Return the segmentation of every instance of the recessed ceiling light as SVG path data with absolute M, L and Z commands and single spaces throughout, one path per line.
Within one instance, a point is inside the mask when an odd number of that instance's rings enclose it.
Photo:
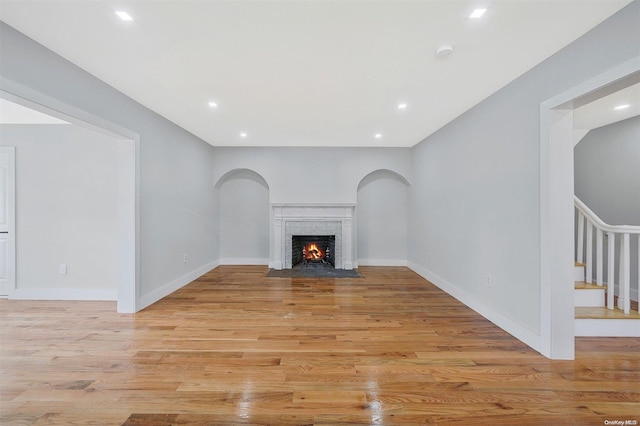
M 401 109 L 402 110 L 407 108 L 407 104 L 405 103 L 402 103 L 398 104 L 398 109 Z
M 209 101 L 211 102 L 208 102 L 208 105 L 213 108 L 217 108 L 218 106 L 219 105 L 215 102 L 213 101 Z
M 381 133 L 377 133 L 373 136 L 377 139 L 379 139 L 383 136 L 382 135 Z
M 241 138 L 245 138 L 249 135 L 247 133 L 243 132 L 241 134 L 240 132 L 240 136 Z
M 126 21 L 133 21 L 133 19 L 131 15 L 125 11 L 116 11 L 115 13 L 121 20 Z
M 625 104 L 621 105 L 614 107 L 614 110 L 623 110 L 628 108 L 631 106 L 628 104 Z
M 471 13 L 470 18 L 475 19 L 479 18 L 483 16 L 487 9 L 485 8 L 477 8 Z

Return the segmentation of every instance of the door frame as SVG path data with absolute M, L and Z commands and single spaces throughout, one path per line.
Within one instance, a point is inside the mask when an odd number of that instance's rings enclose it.
M 9 160 L 8 164 L 7 187 L 9 192 L 7 198 L 8 209 L 7 214 L 8 235 L 7 242 L 7 269 L 6 273 L 7 277 L 7 294 L 0 295 L 3 298 L 8 297 L 8 295 L 15 286 L 16 280 L 16 245 L 15 230 L 16 230 L 15 221 L 15 147 L 11 146 L 0 146 L 0 154 L 7 154 Z
M 13 102 L 112 138 L 117 144 L 117 200 L 116 205 L 117 227 L 117 312 L 122 313 L 134 313 L 140 309 L 140 225 L 140 136 L 135 132 L 112 123 L 85 111 L 64 103 L 34 90 L 21 85 L 5 78 L 0 78 L 0 97 Z M 9 298 L 16 293 L 18 283 L 14 279 L 14 288 L 9 290 Z
M 540 312 L 541 354 L 553 359 L 575 359 L 575 322 L 573 290 L 574 234 L 574 215 L 573 196 L 574 192 L 573 157 L 573 109 L 590 96 L 594 96 L 593 100 L 604 95 L 608 91 L 613 92 L 620 89 L 615 83 L 636 76 L 640 71 L 640 55 L 545 101 L 540 104 L 540 280 L 541 297 Z

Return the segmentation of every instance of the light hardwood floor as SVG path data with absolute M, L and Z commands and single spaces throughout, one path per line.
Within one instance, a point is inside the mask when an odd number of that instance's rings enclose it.
M 1 301 L 1 425 L 98 425 L 361 424 L 455 424 L 604 425 L 606 421 L 640 421 L 640 338 L 578 338 L 576 361 L 549 361 L 406 268 L 360 267 L 361 279 L 266 278 L 267 267 L 225 266 L 214 270 L 175 293 L 135 315 L 116 314 L 113 302 L 63 302 Z

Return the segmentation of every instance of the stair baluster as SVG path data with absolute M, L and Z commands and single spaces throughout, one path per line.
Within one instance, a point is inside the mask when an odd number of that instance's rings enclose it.
M 594 281 L 594 262 L 595 264 L 595 280 L 597 285 L 602 286 L 604 282 L 604 265 L 603 241 L 606 234 L 607 241 L 607 273 L 606 277 L 607 309 L 615 309 L 614 297 L 616 293 L 616 282 L 618 300 L 617 307 L 626 314 L 630 314 L 631 306 L 631 244 L 632 238 L 637 238 L 638 252 L 638 276 L 633 286 L 640 293 L 640 226 L 619 225 L 614 226 L 605 223 L 579 199 L 574 196 L 574 202 L 577 213 L 577 236 L 576 255 L 577 263 L 585 263 L 585 283 L 590 284 Z M 594 244 L 593 237 L 594 228 L 596 232 L 595 253 L 593 249 Z M 616 256 L 616 238 L 619 242 L 618 255 Z M 616 258 L 618 263 L 617 275 L 615 270 Z
M 607 232 L 608 242 L 608 263 L 607 286 L 607 305 L 608 309 L 614 309 L 614 299 L 613 295 L 615 294 L 615 277 L 614 273 L 615 269 L 615 233 L 611 232 Z

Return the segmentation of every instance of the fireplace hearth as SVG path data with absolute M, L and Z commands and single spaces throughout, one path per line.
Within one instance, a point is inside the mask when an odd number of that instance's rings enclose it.
M 292 267 L 296 267 L 297 265 L 306 266 L 310 264 L 323 264 L 331 267 L 335 267 L 335 235 L 318 236 L 292 235 Z

